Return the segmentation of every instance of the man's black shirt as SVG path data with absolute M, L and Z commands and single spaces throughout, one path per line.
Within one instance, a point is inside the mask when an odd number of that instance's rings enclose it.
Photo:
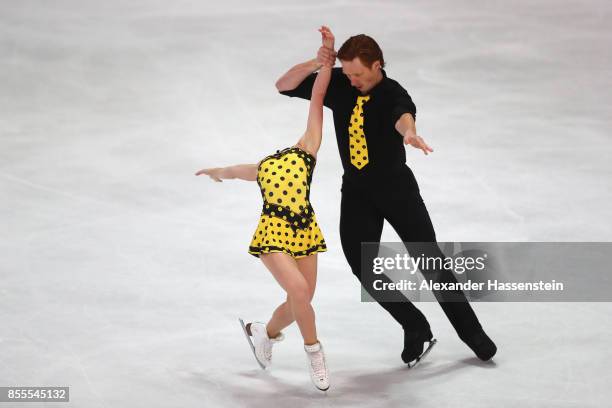
M 383 79 L 366 94 L 362 94 L 355 87 L 351 86 L 350 81 L 343 73 L 341 68 L 333 68 L 330 82 L 324 100 L 324 105 L 333 110 L 334 123 L 339 152 L 346 177 L 364 181 L 395 173 L 405 167 L 406 157 L 402 136 L 395 128 L 396 121 L 405 113 L 410 113 L 414 118 L 416 114 L 416 107 L 406 90 L 396 81 L 387 77 L 386 72 L 382 69 Z M 349 121 L 358 96 L 370 95 L 370 99 L 363 105 L 364 115 L 364 130 L 368 151 L 369 163 L 360 170 L 351 164 L 349 150 Z M 313 73 L 306 77 L 295 89 L 279 92 L 285 95 L 309 100 L 317 73 Z

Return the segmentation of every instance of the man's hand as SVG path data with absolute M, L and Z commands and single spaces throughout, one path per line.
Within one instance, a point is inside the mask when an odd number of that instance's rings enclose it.
M 337 53 L 332 49 L 326 48 L 328 47 L 321 46 L 318 51 L 316 60 L 319 65 L 331 65 L 331 66 L 335 65 L 335 61 Z
M 434 150 L 426 144 L 422 137 L 419 136 L 415 133 L 410 130 L 408 130 L 404 136 L 403 140 L 406 145 L 410 145 L 418 149 L 420 149 L 427 155 Z
M 306 77 L 325 66 L 330 67 L 334 67 L 337 53 L 333 50 L 334 44 L 334 37 L 328 27 L 322 26 L 318 30 L 321 34 L 323 43 L 331 46 L 327 47 L 323 44 L 319 49 L 316 58 L 307 61 L 296 65 L 291 68 L 276 81 L 275 86 L 279 92 L 293 90 L 303 82 Z

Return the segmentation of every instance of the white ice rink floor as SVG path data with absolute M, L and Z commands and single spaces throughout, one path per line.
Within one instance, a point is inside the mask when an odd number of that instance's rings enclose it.
M 353 33 L 373 35 L 385 53 L 388 75 L 406 87 L 417 105 L 417 129 L 436 152 L 428 157 L 409 147 L 408 162 L 416 176 L 440 241 L 611 241 L 611 178 L 612 3 L 604 1 L 387 1 L 383 2 L 317 1 L 208 2 L 202 1 L 0 1 L 0 13 L 0 386 L 70 386 L 70 402 L 46 406 L 97 407 L 505 407 L 603 407 L 612 405 L 610 347 L 612 306 L 608 303 L 477 303 L 473 308 L 500 350 L 492 363 L 480 363 L 456 335 L 436 303 L 420 303 L 440 343 L 420 368 L 410 371 L 401 364 L 402 331 L 378 305 L 360 302 L 359 288 L 341 252 L 338 229 L 341 168 L 329 110 L 325 111 L 324 138 L 313 183 L 312 201 L 330 250 L 320 256 L 319 281 L 314 303 L 320 336 L 327 350 L 333 385 L 326 396 L 311 387 L 297 327 L 287 329 L 288 340 L 275 348 L 274 367 L 268 372 L 260 371 L 247 348 L 236 317 L 264 320 L 284 296 L 262 264 L 246 252 L 261 208 L 257 184 L 237 181 L 217 183 L 193 175 L 200 168 L 256 161 L 279 148 L 293 145 L 305 127 L 308 102 L 279 95 L 273 84 L 291 66 L 314 57 L 320 41 L 316 28 L 323 23 L 334 29 L 338 46 Z M 396 235 L 386 226 L 382 240 L 397 241 Z M 42 403 L 16 404 L 35 408 Z

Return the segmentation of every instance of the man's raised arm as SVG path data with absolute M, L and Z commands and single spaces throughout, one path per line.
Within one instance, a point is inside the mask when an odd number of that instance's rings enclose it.
M 302 83 L 307 76 L 320 69 L 322 65 L 318 63 L 316 58 L 296 65 L 279 78 L 275 85 L 279 92 L 294 90 L 298 85 Z
M 336 52 L 327 48 L 322 46 L 317 53 L 317 58 L 296 65 L 279 78 L 276 83 L 276 87 L 279 92 L 294 90 L 311 74 L 317 71 L 325 64 L 333 66 L 335 62 Z

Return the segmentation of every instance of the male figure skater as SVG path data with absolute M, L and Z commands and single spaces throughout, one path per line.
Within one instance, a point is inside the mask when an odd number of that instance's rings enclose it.
M 361 270 L 361 242 L 380 242 L 384 219 L 388 221 L 404 242 L 427 242 L 431 244 L 408 247 L 411 256 L 423 255 L 444 257 L 437 244 L 434 229 L 413 173 L 406 163 L 404 144 L 408 144 L 427 153 L 434 152 L 416 132 L 415 122 L 416 108 L 410 96 L 400 84 L 387 76 L 382 51 L 373 38 L 363 34 L 349 38 L 337 52 L 321 47 L 316 58 L 294 66 L 276 82 L 277 91 L 288 96 L 309 99 L 317 70 L 327 63 L 334 66 L 336 55 L 343 67 L 333 69 L 330 83 L 323 104 L 332 110 L 338 148 L 343 167 L 340 224 L 340 234 L 343 251 L 353 273 L 371 294 L 371 276 Z M 495 355 L 497 348 L 482 328 L 474 312 L 461 291 L 450 292 L 434 291 L 435 296 L 459 336 L 481 360 L 486 361 Z M 427 319 L 408 299 L 398 292 L 396 301 L 377 301 L 404 329 L 404 347 L 400 358 L 410 366 L 421 359 L 426 342 L 432 347 L 433 336 Z M 438 282 L 457 282 L 450 270 L 422 270 L 423 274 Z

